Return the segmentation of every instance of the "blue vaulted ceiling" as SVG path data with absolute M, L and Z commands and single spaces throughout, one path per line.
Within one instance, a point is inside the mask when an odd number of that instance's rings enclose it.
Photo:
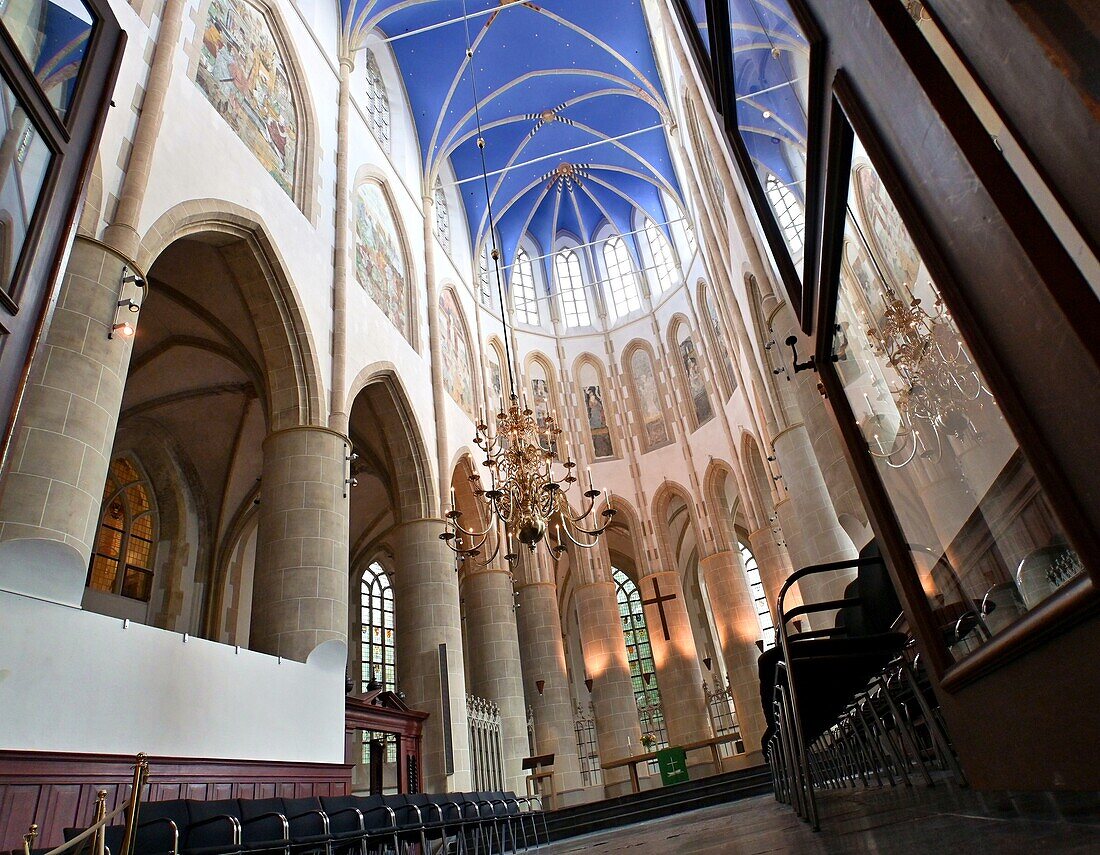
M 624 233 L 634 227 L 633 212 L 636 207 L 660 223 L 676 216 L 662 207 L 661 191 L 678 200 L 680 196 L 664 133 L 668 113 L 640 0 L 547 0 L 537 3 L 484 0 L 342 0 L 347 41 L 354 47 L 373 28 L 389 39 L 404 78 L 416 122 L 426 174 L 432 182 L 449 157 L 466 207 L 473 245 L 478 246 L 488 230 L 471 79 L 477 90 L 494 218 L 506 264 L 512 258 L 522 235 L 528 231 L 545 253 L 551 250 L 555 236 L 564 230 L 587 242 L 605 221 Z M 471 62 L 466 56 L 467 28 L 475 52 Z

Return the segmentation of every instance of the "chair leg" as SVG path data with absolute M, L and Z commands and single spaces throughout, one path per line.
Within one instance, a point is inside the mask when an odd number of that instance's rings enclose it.
M 955 756 L 944 728 L 929 706 L 910 663 L 903 655 L 901 659 L 901 668 L 914 695 L 928 726 L 934 745 L 941 757 L 951 769 L 959 785 L 964 787 L 968 786 L 968 782 Z

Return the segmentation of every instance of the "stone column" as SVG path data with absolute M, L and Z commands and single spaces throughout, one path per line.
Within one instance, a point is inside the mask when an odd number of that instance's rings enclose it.
M 347 438 L 322 427 L 296 427 L 271 433 L 264 441 L 260 507 L 250 639 L 252 649 L 304 662 L 314 647 L 327 640 L 347 641 L 348 611 L 349 507 L 345 492 Z
M 642 601 L 656 601 L 644 606 L 647 627 L 670 747 L 710 738 L 714 735 L 703 690 L 703 677 L 680 576 L 677 571 L 661 571 L 640 578 L 639 589 Z
M 519 605 L 517 620 L 523 669 L 524 688 L 531 703 L 534 723 L 536 754 L 554 753 L 555 785 L 560 793 L 582 787 L 574 726 L 574 720 L 556 585 L 551 582 L 534 582 L 519 587 Z M 536 683 L 543 680 L 543 693 L 538 692 Z
M 762 761 L 760 742 L 765 726 L 760 699 L 757 660 L 760 652 L 755 643 L 760 637 L 760 627 L 739 551 L 730 550 L 710 555 L 700 561 L 711 607 L 720 640 L 729 685 L 732 693 L 739 726 L 746 749 L 746 755 L 737 759 L 743 765 L 753 765 Z
M 783 528 L 795 570 L 809 565 L 856 558 L 858 553 L 850 537 L 840 524 L 804 425 L 797 424 L 780 433 L 772 443 L 780 462 L 793 516 L 790 527 L 785 522 Z M 803 601 L 812 602 L 841 597 L 845 586 L 855 575 L 854 570 L 808 578 L 800 586 Z M 831 615 L 823 614 L 810 619 L 810 623 L 816 628 L 831 624 Z
M 393 546 L 397 568 L 394 577 L 395 623 L 397 638 L 397 684 L 409 706 L 430 713 L 424 724 L 422 751 L 421 787 L 426 792 L 467 791 L 470 787 L 470 762 L 466 712 L 466 693 L 458 584 L 454 555 L 438 537 L 444 526 L 442 519 L 425 519 L 401 524 L 394 529 Z M 446 673 L 441 673 L 440 644 L 446 646 Z M 451 748 L 452 766 L 447 768 L 447 745 Z
M 73 245 L 51 322 L 32 365 L 10 453 L 10 466 L 0 486 L 0 582 L 11 590 L 79 606 L 82 601 L 90 557 L 94 547 L 104 489 L 132 348 L 133 336 L 117 335 L 109 338 L 119 298 L 141 300 L 142 295 L 133 283 L 121 283 L 126 271 L 134 272 L 134 265 L 109 247 L 79 235 Z M 135 325 L 139 315 L 126 311 L 119 320 Z
M 642 752 L 641 731 L 627 657 L 625 642 L 614 582 L 598 581 L 578 587 L 575 592 L 579 628 L 588 676 L 593 680 L 592 699 L 595 712 L 601 763 L 605 763 Z M 624 768 L 604 773 L 605 788 L 609 797 L 630 791 L 629 776 Z
M 511 577 L 509 572 L 490 566 L 471 572 L 465 570 L 461 583 L 462 599 L 465 609 L 471 694 L 490 700 L 498 706 L 501 716 L 505 788 L 517 792 L 524 791 L 526 774 L 520 766 L 529 752 L 520 650 Z

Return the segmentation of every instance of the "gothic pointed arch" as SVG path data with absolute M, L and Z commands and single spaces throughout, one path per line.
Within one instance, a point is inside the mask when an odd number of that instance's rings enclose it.
M 476 380 L 469 333 L 459 297 L 453 287 L 448 286 L 441 289 L 439 298 L 441 351 L 444 385 L 451 397 L 467 415 L 474 419 L 478 406 L 475 397 Z
M 714 415 L 710 386 L 698 333 L 692 329 L 684 315 L 676 315 L 669 326 L 669 339 L 668 346 L 671 352 L 675 354 L 675 366 L 689 418 L 696 429 L 710 421 Z
M 731 354 L 730 339 L 726 332 L 716 300 L 716 296 L 705 280 L 699 279 L 697 285 L 697 301 L 701 309 L 700 321 L 704 329 L 704 337 L 710 349 L 717 372 L 723 399 L 728 401 L 738 386 L 736 372 Z
M 662 386 L 651 346 L 645 341 L 639 339 L 632 341 L 623 351 L 623 369 L 629 381 L 628 385 L 630 397 L 636 420 L 634 430 L 643 453 L 667 445 L 672 440 L 672 432 L 668 421 Z
M 581 424 L 588 443 L 588 449 L 594 460 L 616 458 L 616 448 L 613 409 L 603 366 L 595 356 L 585 353 L 575 361 L 573 373 L 577 387 Z

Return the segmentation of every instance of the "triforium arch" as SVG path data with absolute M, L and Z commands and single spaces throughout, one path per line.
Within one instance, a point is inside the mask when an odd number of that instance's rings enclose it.
M 747 503 L 743 502 L 736 477 L 731 465 L 723 460 L 715 458 L 711 460 L 704 475 L 703 484 L 704 497 L 710 511 L 711 526 L 716 552 L 738 549 L 738 539 L 735 524 L 738 515 L 746 516 L 748 512 Z
M 573 364 L 572 376 L 579 410 L 577 414 L 582 436 L 586 439 L 586 454 L 595 460 L 614 458 L 622 454 L 622 438 L 603 363 L 593 354 L 586 352 L 577 357 Z M 566 400 L 572 397 L 566 393 Z
M 773 483 L 767 474 L 761 445 L 755 436 L 746 430 L 741 436 L 741 455 L 740 460 L 745 477 L 746 487 L 749 493 L 748 502 L 755 512 L 752 529 L 762 528 L 775 522 L 775 495 Z
M 239 266 L 234 278 L 256 329 L 266 362 L 264 368 L 269 428 L 275 430 L 302 425 L 324 426 L 327 417 L 323 399 L 321 372 L 317 349 L 301 299 L 269 230 L 259 215 L 233 203 L 213 198 L 184 203 L 168 210 L 149 228 L 141 242 L 137 261 L 139 269 L 153 271 L 154 264 L 173 243 L 185 239 L 201 240 L 217 247 L 230 264 Z
M 665 481 L 655 493 L 651 503 L 651 517 L 657 542 L 658 556 L 664 570 L 677 570 L 683 575 L 688 568 L 685 562 L 684 548 L 689 534 L 694 537 L 697 559 L 704 557 L 706 548 L 697 508 L 690 492 L 675 482 Z M 681 527 L 675 518 L 681 514 L 687 514 Z M 674 544 L 671 540 L 671 536 L 678 531 L 678 541 Z M 676 508 L 677 503 L 682 503 L 682 508 Z
M 350 398 L 352 405 L 349 435 L 356 453 L 373 452 L 372 457 L 383 469 L 377 474 L 388 485 L 392 525 L 427 518 L 439 512 L 440 498 L 433 487 L 435 483 L 430 455 L 404 386 L 393 364 L 378 362 L 365 367 L 352 382 Z
M 652 346 L 644 339 L 634 339 L 623 349 L 622 368 L 628 380 L 627 386 L 635 416 L 635 435 L 643 453 L 666 445 L 673 440 L 673 432 L 667 413 L 665 385 Z

